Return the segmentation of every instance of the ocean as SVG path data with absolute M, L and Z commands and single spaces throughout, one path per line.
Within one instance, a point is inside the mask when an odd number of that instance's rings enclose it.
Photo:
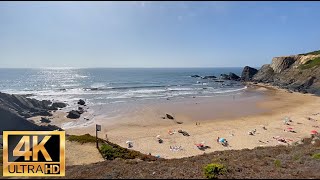
M 229 81 L 219 82 L 209 79 L 194 78 L 190 75 L 208 76 L 211 75 L 218 77 L 223 73 L 227 73 L 232 72 L 240 76 L 241 72 L 243 68 L 237 68 L 89 68 L 85 69 L 65 68 L 24 69 L 0 69 L 0 91 L 5 93 L 18 94 L 26 94 L 32 98 L 66 102 L 71 104 L 77 101 L 81 98 L 86 100 L 88 104 L 99 104 L 122 103 L 133 101 L 139 101 L 155 99 L 180 98 L 194 96 L 214 96 L 233 93 L 237 93 L 246 88 L 239 82 Z

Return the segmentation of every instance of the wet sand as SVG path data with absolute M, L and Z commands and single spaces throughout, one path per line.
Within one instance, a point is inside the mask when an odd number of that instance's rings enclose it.
M 228 96 L 217 98 L 198 98 L 198 97 L 181 100 L 169 100 L 164 102 L 149 104 L 142 106 L 137 106 L 135 110 L 122 116 L 111 120 L 101 116 L 95 118 L 86 126 L 67 128 L 66 132 L 70 134 L 82 134 L 89 133 L 95 136 L 95 123 L 102 124 L 102 132 L 99 132 L 99 138 L 105 138 L 106 133 L 109 140 L 122 146 L 127 147 L 125 142 L 129 140 L 133 141 L 133 149 L 145 153 L 150 153 L 165 158 L 178 158 L 192 156 L 219 150 L 251 148 L 259 146 L 272 146 L 287 143 L 281 143 L 272 137 L 280 136 L 286 139 L 289 144 L 309 135 L 311 130 L 315 130 L 319 131 L 320 121 L 320 114 L 314 115 L 319 112 L 320 98 L 309 94 L 292 93 L 267 86 L 252 86 L 250 85 L 246 92 L 238 95 L 233 100 L 233 96 Z M 229 145 L 226 147 L 216 142 L 218 136 L 228 139 Z M 210 147 L 203 151 L 198 149 L 194 144 L 203 142 Z M 191 136 L 184 136 L 180 133 L 168 134 L 169 130 L 177 132 L 180 129 L 188 132 Z M 160 118 L 166 113 L 172 114 L 176 120 L 164 119 Z M 287 115 L 293 122 L 286 126 L 283 121 Z M 174 151 L 170 150 L 170 146 L 180 146 L 182 150 Z M 164 142 L 159 145 L 156 136 L 160 135 Z M 256 129 L 256 135 L 248 135 L 248 131 Z M 290 126 L 296 133 L 284 131 Z M 308 120 L 307 117 L 315 118 L 315 121 Z M 177 122 L 182 122 L 182 124 L 177 124 Z M 55 123 L 54 117 L 52 122 Z

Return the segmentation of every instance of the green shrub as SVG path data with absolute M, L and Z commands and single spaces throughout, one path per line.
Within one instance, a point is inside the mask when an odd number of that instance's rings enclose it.
M 227 171 L 226 167 L 224 165 L 215 163 L 213 163 L 206 165 L 204 168 L 204 174 L 206 178 L 211 179 L 215 179 L 219 176 L 217 175 L 222 175 L 226 173 Z
M 107 159 L 112 160 L 120 156 L 121 155 L 117 152 L 116 151 L 112 146 L 105 144 L 103 144 L 100 149 L 101 152 L 103 156 Z
M 315 51 L 303 54 L 298 54 L 301 55 L 316 55 L 320 54 L 320 50 L 316 50 L 318 51 Z
M 274 164 L 276 168 L 280 168 L 281 166 L 281 161 L 277 159 L 274 161 Z
M 92 136 L 89 134 L 85 134 L 83 135 L 70 135 L 67 139 L 70 141 L 75 141 L 81 143 L 81 144 L 86 143 L 95 143 L 96 141 L 96 137 Z M 103 142 L 101 141 L 103 140 L 99 139 L 98 138 L 99 142 Z
M 134 159 L 142 155 L 138 152 L 129 150 L 125 148 L 123 148 L 117 145 L 113 144 L 103 144 L 100 149 L 100 151 L 104 158 L 109 159 L 107 160 L 112 160 L 116 158 L 129 159 Z
M 320 66 L 320 57 L 316 57 L 318 58 L 315 58 L 311 60 L 310 60 L 304 64 L 300 65 L 299 68 L 302 69 L 308 69 L 316 66 Z
M 315 153 L 317 154 L 313 154 L 312 157 L 314 159 L 320 160 L 320 153 Z

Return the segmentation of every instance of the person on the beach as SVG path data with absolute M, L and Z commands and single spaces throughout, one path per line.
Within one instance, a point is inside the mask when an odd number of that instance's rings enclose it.
M 218 136 L 217 141 L 219 143 L 220 136 L 219 138 Z

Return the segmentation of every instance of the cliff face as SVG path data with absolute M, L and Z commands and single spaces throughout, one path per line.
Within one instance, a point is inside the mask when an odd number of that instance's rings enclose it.
M 318 54 L 305 54 L 289 56 L 277 57 L 273 58 L 271 65 L 267 64 L 262 66 L 257 73 L 253 76 L 252 81 L 256 82 L 267 83 L 294 91 L 298 91 L 304 93 L 311 93 L 320 95 L 320 53 Z
M 53 103 L 50 101 L 42 100 L 44 101 L 39 101 L 35 99 L 31 99 L 20 95 L 13 95 L 2 93 L 0 91 L 0 135 L 5 130 L 49 130 L 58 129 L 60 128 L 51 125 L 45 126 L 38 126 L 34 124 L 26 119 L 27 118 L 40 115 L 41 116 L 48 116 L 53 115 L 49 112 L 52 110 L 56 110 L 60 108 L 66 107 L 66 104 L 62 103 Z

